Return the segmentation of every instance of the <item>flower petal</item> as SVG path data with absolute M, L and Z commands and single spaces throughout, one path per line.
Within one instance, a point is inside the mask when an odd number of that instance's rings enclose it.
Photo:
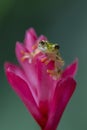
M 71 97 L 75 89 L 76 84 L 75 80 L 71 77 L 69 77 L 63 81 L 59 84 L 57 84 L 57 88 L 55 90 L 54 97 L 52 103 L 50 105 L 51 109 L 49 114 L 48 121 L 44 130 L 56 130 L 58 124 L 63 113 L 65 108 Z
M 40 35 L 37 40 L 38 43 L 43 40 L 47 41 L 47 39 L 44 35 Z
M 22 56 L 21 51 L 27 52 L 26 51 L 26 50 L 23 46 L 23 45 L 18 42 L 16 44 L 16 54 L 17 58 L 23 69 L 29 82 L 30 86 L 29 86 L 31 91 L 33 95 L 35 100 L 36 100 L 36 101 L 38 105 L 37 94 L 37 89 L 38 83 L 37 76 L 35 72 L 35 63 L 34 62 L 30 63 L 29 64 L 28 60 L 23 61 L 21 60 Z
M 36 39 L 37 41 L 37 36 L 35 30 L 33 28 L 29 28 L 26 32 L 24 42 L 26 48 L 27 48 L 31 53 L 33 44 L 35 44 Z
M 47 65 L 46 65 L 40 61 L 39 57 L 41 56 L 36 56 L 35 60 L 36 58 L 36 61 L 35 62 L 29 63 L 27 60 L 23 62 L 21 60 L 21 50 L 26 51 L 24 47 L 22 46 L 23 45 L 17 42 L 16 47 L 16 53 L 18 60 L 20 63 L 28 79 L 30 86 L 29 86 L 35 100 L 36 100 L 37 104 L 39 103 L 40 107 L 41 107 L 40 109 L 42 108 L 43 104 L 47 103 L 48 102 L 51 97 L 52 99 L 52 95 L 55 85 L 56 87 L 55 82 L 49 75 L 47 72 Z
M 47 72 L 48 67 L 51 68 L 52 68 L 52 64 L 46 65 L 44 65 L 46 64 L 41 62 L 41 59 L 38 58 L 40 58 L 39 55 L 36 62 L 37 62 L 35 69 L 36 67 L 36 71 L 38 79 L 39 84 L 38 87 L 39 93 L 38 98 L 40 99 L 37 99 L 45 105 L 45 103 L 49 102 L 52 98 L 53 95 L 52 94 L 54 91 L 56 86 L 56 82 Z
M 29 88 L 28 83 L 27 85 L 26 81 L 24 81 L 21 77 L 21 75 L 23 75 L 21 70 L 15 66 L 7 63 L 5 65 L 5 70 L 7 78 L 9 83 L 13 89 L 17 94 L 23 102 L 32 115 L 35 119 L 41 126 L 42 122 L 41 123 L 42 116 L 39 111 L 35 101 Z
M 6 70 L 13 72 L 14 73 L 22 79 L 26 81 L 27 83 L 26 77 L 23 70 L 18 66 L 10 63 L 9 62 L 5 62 L 5 66 L 4 64 L 5 68 L 5 71 L 8 71 Z
M 78 67 L 78 60 L 77 58 L 74 62 L 65 69 L 62 75 L 62 78 L 69 77 L 70 76 L 74 77 L 77 71 Z

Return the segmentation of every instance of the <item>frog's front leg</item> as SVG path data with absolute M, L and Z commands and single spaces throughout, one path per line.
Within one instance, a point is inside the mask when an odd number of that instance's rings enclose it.
M 45 57 L 44 55 L 41 59 L 41 63 L 42 61 L 44 64 L 47 59 L 46 55 Z
M 49 63 L 52 59 L 46 56 L 45 56 L 41 58 L 41 62 L 45 63 L 45 65 L 48 65 Z
M 45 65 L 48 65 L 51 60 L 51 58 L 49 58 L 45 61 Z
M 60 76 L 62 72 L 60 68 L 57 68 L 53 70 L 47 70 L 47 73 L 52 77 L 53 77 L 54 80 L 58 79 Z

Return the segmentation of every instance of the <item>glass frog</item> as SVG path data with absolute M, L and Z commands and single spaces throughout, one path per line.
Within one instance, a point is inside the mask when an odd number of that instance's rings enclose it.
M 29 63 L 31 63 L 33 59 L 37 54 L 42 53 L 41 63 L 42 61 L 45 65 L 49 64 L 49 62 L 53 61 L 54 63 L 54 69 L 52 70 L 47 69 L 47 73 L 51 74 L 49 75 L 51 76 L 55 79 L 59 77 L 61 75 L 63 64 L 64 66 L 64 62 L 60 55 L 59 48 L 60 48 L 58 44 L 56 43 L 54 44 L 48 41 L 45 41 L 44 40 L 40 41 L 37 45 L 37 43 L 32 46 L 33 51 L 31 53 L 25 52 L 23 54 L 22 60 L 28 59 L 29 61 Z M 44 58 L 43 56 L 44 53 Z
M 44 57 L 40 60 L 43 62 L 47 65 L 50 61 L 54 61 L 54 70 L 49 70 L 48 68 L 47 72 L 52 76 L 54 76 L 54 78 L 59 77 L 62 71 L 62 68 L 64 64 L 64 62 L 60 55 L 59 48 L 61 47 L 56 43 L 54 44 L 47 41 L 43 41 L 43 39 L 38 45 L 38 49 L 42 51 L 40 52 L 42 52 L 47 56 L 45 57 Z

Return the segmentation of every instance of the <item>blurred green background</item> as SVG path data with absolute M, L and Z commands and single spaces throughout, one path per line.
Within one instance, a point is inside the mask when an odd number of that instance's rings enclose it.
M 16 63 L 17 62 L 15 54 L 15 42 L 18 41 L 23 41 L 25 30 L 29 28 L 30 27 L 34 27 L 38 35 L 43 34 L 47 36 L 50 41 L 57 42 L 60 44 L 61 48 L 61 52 L 64 59 L 65 59 L 66 65 L 70 63 L 77 57 L 79 58 L 79 68 L 78 72 L 76 76 L 77 83 L 77 88 L 72 98 L 65 111 L 60 123 L 58 130 L 86 130 L 87 128 L 87 67 L 86 69 L 87 59 L 86 57 L 87 53 L 87 0 L 42 0 L 44 1 L 38 0 L 0 0 L 0 130 L 37 130 L 41 129 L 39 127 L 31 116 L 28 112 L 23 104 L 17 96 L 10 87 L 5 77 L 3 65 L 5 61 L 10 61 L 14 63 Z

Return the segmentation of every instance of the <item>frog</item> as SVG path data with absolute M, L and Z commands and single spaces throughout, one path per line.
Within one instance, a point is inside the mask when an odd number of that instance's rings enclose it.
M 42 50 L 40 51 L 46 55 L 46 57 L 43 57 L 41 60 L 41 62 L 45 63 L 47 65 L 50 63 L 48 62 L 54 61 L 54 70 L 51 70 L 47 69 L 47 71 L 50 75 L 51 76 L 55 77 L 54 78 L 54 79 L 59 77 L 60 76 L 62 72 L 62 68 L 64 64 L 64 61 L 61 56 L 59 51 L 60 47 L 59 44 L 55 43 L 56 44 L 47 41 L 41 40 L 43 41 L 39 42 L 38 47 L 39 50 Z
M 37 54 L 41 53 L 42 55 L 41 62 L 42 62 L 46 65 L 48 65 L 52 60 L 54 63 L 54 68 L 53 70 L 47 69 L 47 73 L 49 73 L 49 75 L 53 77 L 55 79 L 56 79 L 60 76 L 62 72 L 62 68 L 64 64 L 64 62 L 60 54 L 59 49 L 60 48 L 59 44 L 55 43 L 52 43 L 48 41 L 42 40 L 40 42 L 33 45 L 32 48 L 33 51 L 30 53 L 28 52 L 24 53 L 24 57 L 23 55 L 22 60 L 28 59 L 29 61 L 29 63 L 31 63 L 33 59 Z

